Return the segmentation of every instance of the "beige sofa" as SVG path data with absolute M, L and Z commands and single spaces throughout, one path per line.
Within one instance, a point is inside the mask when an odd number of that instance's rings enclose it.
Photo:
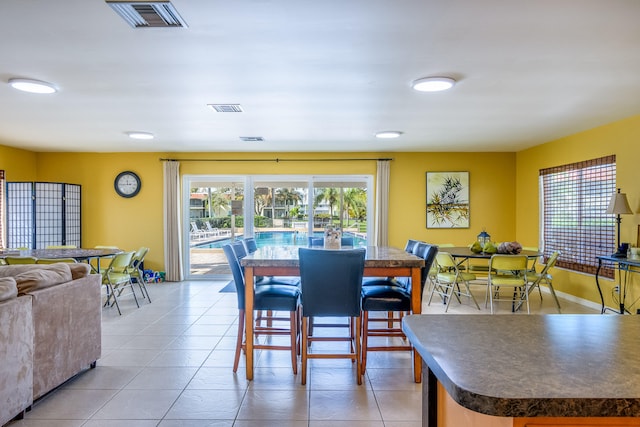
M 101 354 L 101 280 L 99 275 L 91 274 L 89 264 L 67 264 L 60 263 L 48 265 L 22 265 L 0 266 L 0 361 L 0 403 L 0 426 L 24 412 L 37 399 L 89 367 L 93 367 Z

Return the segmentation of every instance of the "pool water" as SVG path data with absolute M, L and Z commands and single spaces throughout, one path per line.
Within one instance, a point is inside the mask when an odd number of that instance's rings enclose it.
M 307 232 L 289 231 L 275 231 L 273 232 L 256 232 L 255 236 L 257 245 L 258 247 L 269 246 L 282 246 L 286 245 L 307 246 L 308 243 Z M 198 248 L 220 248 L 231 241 L 230 237 L 225 239 L 219 240 L 213 242 L 201 244 L 194 246 Z M 350 233 L 344 233 L 344 237 L 353 237 L 355 246 L 361 246 L 366 245 L 366 239 L 363 238 Z M 323 237 L 323 232 L 314 233 L 313 237 Z

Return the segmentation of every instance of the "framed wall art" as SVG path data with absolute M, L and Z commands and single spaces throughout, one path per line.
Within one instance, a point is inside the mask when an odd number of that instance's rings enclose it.
M 469 172 L 426 172 L 426 228 L 469 228 L 470 213 L 469 198 Z

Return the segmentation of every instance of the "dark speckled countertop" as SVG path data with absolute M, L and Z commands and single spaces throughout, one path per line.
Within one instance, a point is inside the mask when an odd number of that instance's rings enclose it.
M 412 315 L 404 318 L 403 329 L 422 357 L 425 363 L 454 400 L 464 407 L 480 413 L 504 417 L 640 417 L 640 316 L 602 315 L 559 315 Z

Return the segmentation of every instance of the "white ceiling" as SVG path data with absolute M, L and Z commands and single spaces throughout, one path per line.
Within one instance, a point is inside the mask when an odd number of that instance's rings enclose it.
M 640 0 L 172 0 L 189 28 L 132 28 L 102 0 L 3 0 L 0 4 L 0 144 L 40 151 L 124 152 L 129 151 L 253 151 L 276 152 L 332 151 L 515 151 L 640 113 Z M 418 93 L 409 88 L 412 79 L 440 74 L 457 78 L 458 84 L 446 93 Z M 34 95 L 16 91 L 5 83 L 12 77 L 27 77 L 55 83 L 60 90 L 54 95 Z M 206 106 L 212 103 L 241 103 L 244 113 L 217 113 Z M 156 134 L 154 141 L 133 141 L 124 134 L 132 129 Z M 398 130 L 405 133 L 397 140 L 376 140 L 374 133 L 383 130 Z M 263 136 L 264 142 L 241 142 L 239 136 Z

